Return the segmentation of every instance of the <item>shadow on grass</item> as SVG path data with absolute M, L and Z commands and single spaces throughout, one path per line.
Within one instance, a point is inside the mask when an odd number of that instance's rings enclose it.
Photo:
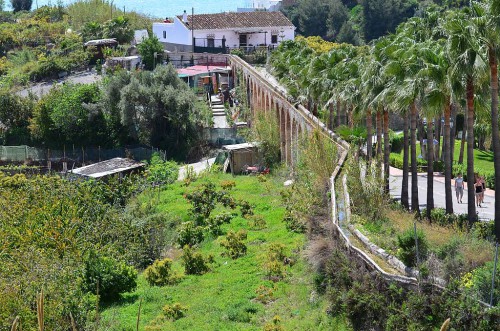
M 484 151 L 478 151 L 476 154 L 476 158 L 479 160 L 487 161 L 489 162 L 493 162 L 493 160 L 494 156 L 492 152 Z
M 139 298 L 139 294 L 135 293 L 128 293 L 124 295 L 121 295 L 119 299 L 112 301 L 105 302 L 101 302 L 100 305 L 102 309 L 107 309 L 113 307 L 119 307 L 135 303 Z

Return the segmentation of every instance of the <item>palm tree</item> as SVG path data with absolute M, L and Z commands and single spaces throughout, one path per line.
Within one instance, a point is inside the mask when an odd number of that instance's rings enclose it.
M 472 6 L 475 17 L 474 22 L 478 29 L 481 42 L 486 48 L 488 62 L 490 74 L 491 120 L 492 141 L 494 154 L 495 184 L 495 235 L 498 241 L 500 241 L 500 194 L 496 195 L 500 188 L 500 141 L 498 117 L 498 95 L 499 91 L 498 80 L 498 56 L 500 55 L 498 50 L 500 43 L 500 5 L 499 1 L 494 0 L 490 0 L 485 3 L 476 3 Z
M 447 43 L 447 51 L 450 57 L 453 61 L 451 71 L 452 75 L 461 79 L 466 98 L 467 122 L 467 186 L 468 220 L 471 224 L 476 221 L 475 195 L 474 186 L 474 157 L 473 153 L 474 141 L 474 118 L 475 108 L 474 104 L 475 96 L 475 82 L 480 74 L 482 65 L 480 56 L 478 55 L 479 47 L 477 43 L 476 28 L 467 13 L 461 12 L 451 12 L 446 20 L 442 22 L 448 36 Z
M 391 57 L 392 59 L 386 69 L 387 74 L 394 77 L 393 86 L 393 103 L 395 108 L 400 107 L 400 111 L 404 112 L 409 110 L 409 121 L 410 131 L 409 138 L 410 142 L 411 180 L 411 207 L 413 212 L 420 214 L 418 192 L 417 155 L 417 141 L 416 136 L 420 102 L 423 93 L 424 85 L 424 79 L 418 73 L 422 70 L 423 62 L 419 54 L 420 43 L 427 39 L 427 35 L 423 34 L 421 27 L 426 25 L 424 18 L 412 18 L 398 27 L 396 37 L 393 42 L 395 49 Z M 405 186 L 405 167 L 403 168 L 403 186 Z M 403 189 L 402 187 L 402 197 L 404 196 Z
M 446 213 L 453 214 L 453 208 L 451 184 L 452 166 L 452 160 L 450 152 L 450 122 L 451 112 L 452 78 L 449 73 L 450 69 L 450 64 L 449 59 L 442 44 L 436 43 L 432 43 L 429 48 L 424 48 L 423 54 L 426 66 L 422 73 L 427 77 L 428 82 L 424 99 L 424 104 L 430 109 L 435 110 L 430 114 L 434 115 L 443 113 L 444 117 L 444 142 L 445 184 L 445 191 Z M 428 142 L 427 144 L 429 152 L 434 147 L 432 133 L 432 129 L 429 133 L 431 118 L 427 117 L 428 127 Z M 429 175 L 428 180 L 431 180 L 433 167 L 430 159 L 428 159 L 428 169 Z M 429 218 L 432 200 L 428 197 L 428 204 L 427 209 Z M 435 122 L 437 132 L 439 132 L 438 120 L 440 123 L 440 116 L 438 116 Z M 431 155 L 434 159 L 438 155 Z M 439 150 L 439 145 L 437 145 L 437 150 Z

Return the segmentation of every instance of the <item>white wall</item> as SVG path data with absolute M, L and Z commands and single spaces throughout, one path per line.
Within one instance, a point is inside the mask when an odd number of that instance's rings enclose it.
M 160 42 L 167 43 L 186 45 L 192 45 L 191 32 L 177 17 L 174 17 L 174 23 L 161 23 L 157 22 L 153 23 L 153 33 L 156 35 Z M 166 32 L 166 38 L 164 38 L 164 32 Z
M 160 42 L 181 45 L 192 45 L 191 31 L 175 16 L 173 23 L 153 23 L 153 32 L 158 38 Z M 263 44 L 271 45 L 271 36 L 274 34 L 278 35 L 278 44 L 282 41 L 293 40 L 295 36 L 294 27 L 268 27 L 266 28 L 259 28 L 245 29 L 249 31 L 267 31 L 267 33 L 247 33 L 247 46 L 255 46 Z M 233 30 L 194 30 L 194 36 L 196 39 L 196 46 L 206 46 L 206 40 L 209 36 L 215 39 L 215 47 L 221 47 L 224 36 L 226 40 L 226 46 L 232 48 L 240 46 L 239 39 L 239 34 L 235 31 L 240 31 L 244 29 L 235 29 Z M 164 38 L 164 32 L 166 32 L 166 38 Z
M 263 28 L 247 29 L 250 31 L 267 31 L 267 33 L 247 33 L 247 46 L 251 45 L 255 46 L 263 44 L 270 45 L 271 43 L 271 36 L 274 34 L 278 35 L 278 41 L 275 45 L 279 44 L 282 41 L 293 40 L 295 36 L 294 27 L 273 27 L 271 28 Z M 243 29 L 237 29 L 235 30 L 195 30 L 194 35 L 196 39 L 196 46 L 205 46 L 206 39 L 210 34 L 215 40 L 215 47 L 221 47 L 221 41 L 225 36 L 226 42 L 226 46 L 232 48 L 240 46 L 239 40 L 239 34 L 234 31 L 240 31 Z

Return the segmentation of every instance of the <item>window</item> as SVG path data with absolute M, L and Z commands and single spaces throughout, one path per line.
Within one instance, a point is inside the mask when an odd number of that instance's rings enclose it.
M 163 39 L 166 39 L 166 31 L 163 31 Z
M 214 38 L 207 38 L 207 47 L 214 48 L 215 46 Z
M 271 37 L 271 43 L 273 44 L 277 44 L 278 42 L 278 35 L 276 34 L 272 34 Z

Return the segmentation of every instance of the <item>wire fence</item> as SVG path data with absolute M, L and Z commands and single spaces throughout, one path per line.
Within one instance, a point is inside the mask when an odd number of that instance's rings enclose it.
M 162 158 L 166 159 L 166 152 L 153 147 L 137 146 L 132 146 L 109 149 L 103 149 L 99 147 L 83 147 L 77 148 L 73 147 L 68 149 L 56 150 L 42 148 L 32 147 L 25 145 L 19 146 L 0 146 L 0 161 L 5 162 L 14 162 L 18 163 L 22 162 L 26 163 L 31 162 L 42 162 L 46 161 L 57 162 L 71 161 L 77 164 L 96 162 L 117 157 L 129 158 L 139 161 L 146 160 L 150 160 L 154 153 L 158 153 Z
M 230 128 L 207 128 L 203 129 L 202 134 L 202 139 L 217 147 L 220 147 L 224 145 L 231 145 L 235 144 L 244 143 L 246 140 L 238 134 L 237 128 L 234 127 Z

